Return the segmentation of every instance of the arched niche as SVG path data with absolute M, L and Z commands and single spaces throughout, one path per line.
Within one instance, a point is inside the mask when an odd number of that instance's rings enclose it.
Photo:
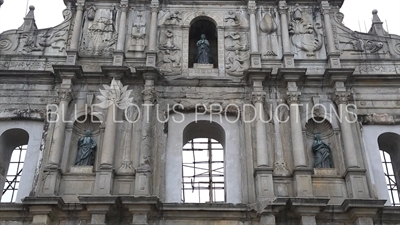
M 202 34 L 206 34 L 206 38 L 210 44 L 210 51 L 212 56 L 213 62 L 213 68 L 218 68 L 218 36 L 216 26 L 208 17 L 196 17 L 192 22 L 190 26 L 189 33 L 189 68 L 193 68 L 193 64 L 195 63 L 195 59 L 197 51 L 197 45 L 196 45 Z
M 95 141 L 97 145 L 96 160 L 100 149 L 101 133 L 101 129 L 100 125 L 101 125 L 100 119 L 95 116 L 89 114 L 85 114 L 79 116 L 74 122 L 72 126 L 72 132 L 67 132 L 69 133 L 66 138 L 66 142 L 71 144 L 67 148 L 67 152 L 65 152 L 67 160 L 63 161 L 63 167 L 68 171 L 75 163 L 78 148 L 77 147 L 79 138 L 85 136 L 86 129 L 92 131 L 92 137 Z M 95 164 L 97 162 L 95 159 Z M 71 127 L 70 130 L 71 131 Z
M 224 25 L 223 18 L 215 12 L 208 12 L 202 11 L 204 12 L 194 12 L 188 15 L 183 22 L 183 33 L 182 44 L 183 55 L 182 53 L 183 59 L 182 67 L 184 73 L 189 73 L 189 68 L 192 68 L 193 66 L 189 67 L 189 61 L 193 62 L 193 57 L 195 56 L 189 54 L 189 47 L 191 43 L 189 40 L 189 31 L 192 25 L 197 21 L 201 20 L 205 20 L 213 23 L 216 30 L 217 38 L 217 55 L 215 59 L 218 66 L 214 66 L 214 70 L 216 70 L 215 75 L 220 76 L 225 76 L 225 60 L 224 47 L 225 43 L 224 32 Z M 200 36 L 194 38 L 195 39 L 194 46 L 200 38 Z
M 397 190 L 400 190 L 400 183 L 399 185 L 400 177 L 400 135 L 395 133 L 389 132 L 385 132 L 378 136 L 377 140 L 379 148 L 379 150 L 385 151 L 389 154 L 392 161 L 393 170 L 397 183 Z

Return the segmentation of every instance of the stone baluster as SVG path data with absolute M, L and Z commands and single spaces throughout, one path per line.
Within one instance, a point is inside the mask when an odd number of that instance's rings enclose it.
M 291 51 L 291 46 L 289 33 L 288 20 L 288 8 L 286 2 L 287 1 L 279 1 L 279 10 L 281 21 L 281 30 L 283 46 L 283 51 L 285 67 L 288 68 L 293 68 L 294 66 L 294 57 L 292 52 Z
M 256 121 L 256 141 L 257 163 L 257 167 L 268 167 L 268 158 L 267 141 L 266 139 L 267 135 L 265 125 L 266 127 L 265 119 L 264 107 L 263 104 L 265 100 L 266 94 L 265 92 L 253 92 L 252 95 L 252 101 L 255 107 L 256 113 L 255 111 Z
M 354 121 L 354 119 L 350 118 L 347 110 L 348 102 L 350 97 L 350 93 L 345 91 L 339 91 L 335 93 L 335 103 L 337 104 L 341 130 L 342 134 L 344 150 L 346 167 L 349 168 L 359 168 L 359 163 L 358 165 L 357 157 L 352 131 L 351 125 L 350 121 Z
M 159 8 L 159 2 L 156 0 L 151 2 L 151 19 L 149 37 L 149 44 L 148 51 L 146 54 L 146 66 L 150 66 L 155 67 L 156 65 L 156 59 L 157 55 L 156 51 L 157 37 L 157 20 Z
M 143 114 L 141 136 L 139 166 L 136 171 L 135 188 L 135 195 L 149 196 L 151 193 L 150 186 L 151 188 L 151 176 L 152 172 L 151 167 L 151 151 L 152 137 L 151 133 L 152 127 L 152 119 L 154 103 L 156 100 L 155 86 L 154 86 L 157 74 L 150 72 L 144 73 L 145 85 L 144 89 L 142 93 L 143 97 Z
M 83 17 L 83 13 L 85 2 L 85 0 L 78 0 L 78 2 L 76 4 L 77 8 L 76 6 L 77 11 L 75 16 L 74 27 L 72 34 L 70 46 L 70 50 L 72 51 L 76 51 L 78 50 L 79 38 L 81 31 L 81 25 Z

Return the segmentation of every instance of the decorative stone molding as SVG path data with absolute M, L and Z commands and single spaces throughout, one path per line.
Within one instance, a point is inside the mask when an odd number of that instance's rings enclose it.
M 159 3 L 157 2 L 158 3 L 152 2 L 150 6 L 150 9 L 151 13 L 158 13 L 159 11 Z
M 156 102 L 157 97 L 156 94 L 155 90 L 153 89 L 145 89 L 147 90 L 143 90 L 142 93 L 143 101 L 146 103 L 152 103 Z

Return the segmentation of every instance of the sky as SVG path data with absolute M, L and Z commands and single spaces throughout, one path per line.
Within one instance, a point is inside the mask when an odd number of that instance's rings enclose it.
M 345 14 L 344 24 L 353 30 L 363 32 L 368 31 L 371 25 L 372 13 L 373 8 L 378 10 L 378 14 L 384 24 L 384 29 L 388 23 L 389 31 L 390 33 L 400 35 L 400 14 L 398 11 L 400 8 L 400 0 L 346 0 L 341 10 L 341 12 Z M 62 0 L 4 0 L 4 4 L 0 7 L 0 32 L 12 29 L 16 29 L 23 23 L 23 19 L 26 13 L 27 5 L 35 5 L 35 15 L 36 23 L 39 29 L 56 26 L 63 21 L 62 11 L 66 8 Z

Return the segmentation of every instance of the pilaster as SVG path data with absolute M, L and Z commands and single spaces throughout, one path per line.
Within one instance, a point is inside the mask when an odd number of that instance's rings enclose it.
M 78 198 L 81 205 L 85 206 L 86 210 L 91 214 L 91 219 L 89 224 L 87 225 L 106 225 L 106 214 L 110 211 L 111 207 L 116 205 L 117 209 L 122 207 L 121 206 L 121 202 L 119 198 L 118 197 L 94 196 L 79 196 Z
M 29 209 L 29 213 L 33 214 L 33 219 L 31 224 L 34 225 L 49 225 L 53 224 L 52 218 L 53 219 L 56 215 L 58 211 L 60 211 L 65 204 L 61 197 L 25 197 L 22 202 L 25 207 L 26 205 Z
M 300 224 L 303 225 L 317 225 L 316 221 L 316 217 L 327 205 L 329 201 L 329 199 L 319 198 L 290 198 L 288 204 L 291 210 L 292 211 L 300 217 Z

